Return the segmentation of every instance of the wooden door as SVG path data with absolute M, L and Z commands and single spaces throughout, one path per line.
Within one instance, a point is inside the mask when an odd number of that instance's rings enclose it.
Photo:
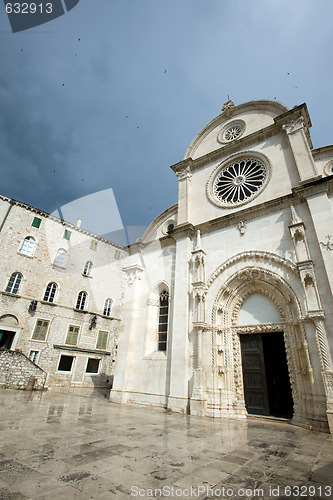
M 266 378 L 264 356 L 262 339 L 261 334 L 247 334 L 243 335 L 240 335 L 242 358 L 243 380 L 244 386 L 245 404 L 249 414 L 270 415 Z

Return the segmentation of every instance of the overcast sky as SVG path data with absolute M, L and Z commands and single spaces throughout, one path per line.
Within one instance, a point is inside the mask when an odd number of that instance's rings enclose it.
M 146 226 L 161 212 L 177 201 L 177 179 L 169 166 L 182 160 L 190 142 L 203 126 L 220 113 L 220 108 L 229 97 L 237 104 L 256 99 L 277 99 L 289 107 L 307 102 L 313 125 L 311 135 L 315 147 L 333 143 L 332 114 L 333 48 L 333 2 L 328 0 L 81 0 L 76 7 L 58 19 L 33 29 L 13 34 L 2 1 L 0 7 L 0 193 L 50 212 L 80 197 L 111 188 L 115 196 L 123 223 L 127 226 Z

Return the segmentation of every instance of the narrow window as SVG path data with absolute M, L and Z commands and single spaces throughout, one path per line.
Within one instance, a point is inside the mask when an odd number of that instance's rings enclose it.
M 91 276 L 91 273 L 93 265 L 91 261 L 87 261 L 85 264 L 83 274 L 86 276 Z
M 77 345 L 78 338 L 80 327 L 78 326 L 70 325 L 68 329 L 67 335 L 66 337 L 65 344 L 70 345 Z
M 93 373 L 97 374 L 99 369 L 100 360 L 98 359 L 92 358 L 88 358 L 88 361 L 86 369 L 86 373 Z
M 39 217 L 34 217 L 34 218 L 31 225 L 32 226 L 38 229 L 39 229 L 40 225 L 41 225 L 42 219 L 38 218 Z
M 90 245 L 90 249 L 95 251 L 97 250 L 98 242 L 94 240 L 91 240 Z
M 58 371 L 64 371 L 69 372 L 71 371 L 74 358 L 73 356 L 63 355 L 61 355 L 58 366 Z
M 65 229 L 64 233 L 63 238 L 67 240 L 70 240 L 71 236 L 71 231 L 70 231 L 66 229 Z
M 86 301 L 87 297 L 87 293 L 85 291 L 81 291 L 78 296 L 78 298 L 76 304 L 76 309 L 83 310 L 85 309 Z
M 108 333 L 107 331 L 101 331 L 100 329 L 98 336 L 97 342 L 96 345 L 96 349 L 105 350 L 106 350 L 107 347 Z
M 114 258 L 118 260 L 120 259 L 121 255 L 121 254 L 120 250 L 115 250 L 114 253 Z
M 103 315 L 107 316 L 111 316 L 112 304 L 112 300 L 111 298 L 107 298 L 105 302 L 103 313 Z
M 36 243 L 34 238 L 30 236 L 26 236 L 24 240 L 20 249 L 20 253 L 27 256 L 33 256 L 33 254 L 35 247 Z
M 65 249 L 61 248 L 62 249 L 58 249 L 53 264 L 55 266 L 65 268 L 66 266 L 67 255 L 67 251 Z
M 35 363 L 37 362 L 37 358 L 38 358 L 39 351 L 35 350 L 31 350 L 29 353 L 29 356 L 28 356 L 31 361 Z
M 6 288 L 6 292 L 14 294 L 17 294 L 20 285 L 23 277 L 21 273 L 17 272 L 16 272 L 11 275 Z
M 49 321 L 47 320 L 38 319 L 36 323 L 32 337 L 33 340 L 45 341 L 49 325 Z
M 169 300 L 169 294 L 165 289 L 160 295 L 159 319 L 158 330 L 158 351 L 166 351 L 167 345 L 168 318 Z
M 53 303 L 54 301 L 55 295 L 57 288 L 57 284 L 53 282 L 50 282 L 47 286 L 47 288 L 46 288 L 43 300 L 47 302 Z

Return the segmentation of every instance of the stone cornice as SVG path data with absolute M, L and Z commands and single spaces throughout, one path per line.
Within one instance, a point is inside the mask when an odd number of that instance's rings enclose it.
M 195 230 L 194 226 L 190 223 L 182 223 L 184 224 L 177 225 L 172 232 L 172 237 L 177 240 L 185 236 L 186 237 L 191 237 L 195 234 Z
M 272 200 L 267 201 L 258 205 L 240 210 L 200 224 L 195 227 L 196 231 L 198 228 L 202 234 L 228 226 L 234 225 L 243 220 L 247 222 L 252 219 L 278 211 L 286 208 L 290 208 L 291 204 L 297 205 L 292 194 L 289 194 L 282 197 Z
M 273 121 L 281 128 L 302 117 L 304 121 L 305 130 L 305 134 L 310 148 L 311 150 L 313 148 L 312 141 L 308 130 L 312 125 L 308 111 L 305 103 L 294 107 L 290 110 L 283 114 L 278 116 Z
M 193 173 L 193 171 L 215 161 L 226 158 L 232 154 L 241 153 L 243 149 L 250 147 L 278 133 L 279 133 L 279 128 L 275 123 L 269 126 L 254 132 L 255 133 L 250 134 L 223 146 L 196 159 L 189 158 L 185 159 L 178 163 L 173 165 L 170 167 L 176 174 L 185 168 L 189 167 Z
M 326 146 L 314 149 L 311 151 L 313 156 L 314 160 L 329 159 L 333 158 L 333 145 L 328 145 Z
M 332 176 L 328 177 L 322 177 L 307 181 L 302 183 L 302 185 L 292 188 L 292 192 L 302 198 L 306 198 L 313 195 L 327 192 L 333 185 L 333 180 Z

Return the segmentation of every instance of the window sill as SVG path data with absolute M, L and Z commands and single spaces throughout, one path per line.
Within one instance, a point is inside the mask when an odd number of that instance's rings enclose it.
M 66 269 L 67 267 L 68 266 L 63 266 L 55 264 L 52 264 L 51 267 L 55 269 Z
M 91 278 L 92 280 L 92 277 L 93 276 L 82 273 L 82 276 L 86 278 Z
M 74 312 L 82 313 L 87 314 L 92 314 L 94 313 L 89 313 L 89 311 L 75 308 L 73 308 Z
M 33 259 L 34 257 L 34 255 L 27 255 L 18 251 L 18 253 L 17 251 L 18 255 L 29 258 L 29 259 Z
M 17 294 L 9 292 L 3 291 L 2 294 L 10 297 L 17 298 L 21 298 L 21 296 Z
M 42 300 L 39 302 L 45 305 L 54 306 L 52 307 L 57 306 L 57 303 L 53 302 L 50 302 Z
M 112 352 L 96 349 L 81 348 L 77 346 L 63 345 L 53 345 L 53 348 L 56 349 L 73 351 L 91 354 L 97 354 L 101 355 L 110 356 Z

